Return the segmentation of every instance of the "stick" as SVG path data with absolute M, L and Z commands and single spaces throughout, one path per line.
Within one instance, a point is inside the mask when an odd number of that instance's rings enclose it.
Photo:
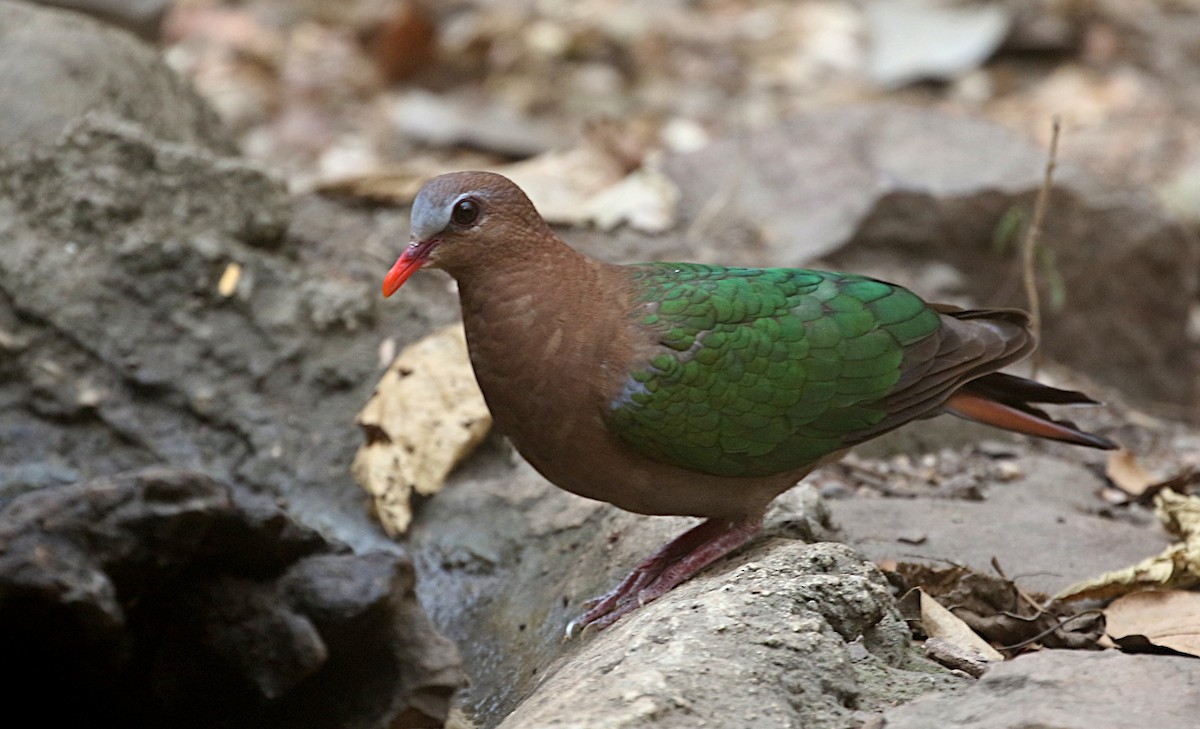
M 1033 219 L 1022 245 L 1022 259 L 1023 281 L 1031 317 L 1031 329 L 1036 340 L 1040 341 L 1041 325 L 1040 300 L 1036 283 L 1035 254 L 1040 237 L 1043 220 L 1053 182 L 1053 173 L 1056 167 L 1057 150 L 1061 124 L 1060 116 L 1056 115 L 1052 117 L 1052 133 L 1043 181 L 1036 200 Z M 1031 377 L 1036 377 L 1041 358 L 1039 349 L 1035 351 L 1031 360 Z

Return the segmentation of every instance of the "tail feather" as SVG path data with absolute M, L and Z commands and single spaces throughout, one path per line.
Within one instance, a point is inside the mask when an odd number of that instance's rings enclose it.
M 1001 373 L 993 373 L 963 385 L 943 406 L 946 411 L 960 417 L 1014 432 L 1105 450 L 1113 450 L 1119 446 L 1107 438 L 1083 431 L 1069 421 L 1055 419 L 1030 403 L 1047 404 L 1098 404 L 1094 400 L 1079 392 L 1058 389 L 1027 379 Z
M 1012 405 L 1018 403 L 1063 404 L 1075 404 L 1096 405 L 1101 403 L 1080 392 L 1056 388 L 1037 381 L 1004 373 L 996 372 L 970 382 L 964 388 L 977 395 Z

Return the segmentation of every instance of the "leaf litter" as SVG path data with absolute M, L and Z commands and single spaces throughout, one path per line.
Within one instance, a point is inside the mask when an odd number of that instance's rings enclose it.
M 1103 620 L 1097 611 L 1079 608 L 1055 601 L 1042 594 L 1025 591 L 1005 575 L 993 559 L 994 574 L 985 574 L 959 565 L 937 566 L 922 563 L 890 561 L 879 565 L 899 594 L 901 611 L 918 637 L 944 641 L 993 662 L 1041 648 L 1096 648 L 1103 633 Z M 936 644 L 931 648 L 927 645 L 930 657 L 949 666 L 977 675 L 969 666 L 959 665 L 960 657 Z

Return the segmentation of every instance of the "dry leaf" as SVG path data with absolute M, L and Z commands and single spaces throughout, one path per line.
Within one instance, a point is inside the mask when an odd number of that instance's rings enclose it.
M 1194 549 L 1200 550 L 1200 497 L 1190 496 L 1167 490 L 1158 494 L 1155 501 L 1156 512 L 1166 529 L 1173 534 L 1183 539 L 1185 543 L 1191 543 Z
M 1124 596 L 1114 601 L 1105 611 L 1108 636 L 1124 646 L 1129 638 L 1140 636 L 1153 645 L 1200 656 L 1200 592 L 1173 590 L 1163 591 L 1145 590 Z
M 923 630 L 929 638 L 938 638 L 956 646 L 968 649 L 992 661 L 1003 661 L 1004 657 L 994 648 L 976 633 L 964 622 L 922 590 L 919 590 Z
M 645 165 L 630 172 L 623 157 L 599 143 L 591 142 L 570 150 L 549 152 L 509 165 L 480 167 L 507 176 L 526 193 L 542 217 L 549 223 L 574 226 L 594 226 L 607 231 L 623 225 L 648 233 L 662 233 L 675 225 L 680 192 L 674 182 L 661 171 Z M 410 165 L 325 183 L 319 187 L 320 192 L 394 204 L 409 204 L 427 179 L 458 168 Z
M 1148 472 L 1138 464 L 1134 453 L 1124 449 L 1109 452 L 1107 461 L 1106 474 L 1110 481 L 1127 494 L 1134 496 L 1140 495 L 1150 486 L 1156 482 L 1156 477 Z
M 643 167 L 631 173 L 615 184 L 588 199 L 579 216 L 581 223 L 592 223 L 602 230 L 609 231 L 627 223 L 631 228 L 648 233 L 662 233 L 673 227 L 676 221 L 676 209 L 680 195 L 679 189 L 672 180 L 659 170 L 649 167 Z
M 1059 600 L 1102 599 L 1146 589 L 1184 589 L 1200 584 L 1200 498 L 1182 495 L 1170 490 L 1163 490 L 1155 496 L 1156 511 L 1166 530 L 1181 538 L 1181 543 L 1173 545 L 1157 555 L 1125 569 L 1111 572 L 1072 585 L 1056 596 Z
M 368 441 L 358 450 L 351 468 L 356 482 L 373 497 L 376 513 L 390 536 L 405 532 L 412 519 L 411 494 L 429 495 L 439 490 L 450 470 L 486 436 L 492 421 L 474 377 L 467 355 L 465 338 L 461 323 L 440 330 L 405 349 L 386 371 L 371 398 L 356 418 Z

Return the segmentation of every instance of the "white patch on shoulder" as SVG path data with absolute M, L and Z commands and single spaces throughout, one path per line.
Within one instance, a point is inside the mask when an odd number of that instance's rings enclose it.
M 649 391 L 645 384 L 636 380 L 630 375 L 625 381 L 622 392 L 610 402 L 610 410 L 616 410 L 626 406 L 634 404 L 633 397 L 634 394 L 648 394 Z

